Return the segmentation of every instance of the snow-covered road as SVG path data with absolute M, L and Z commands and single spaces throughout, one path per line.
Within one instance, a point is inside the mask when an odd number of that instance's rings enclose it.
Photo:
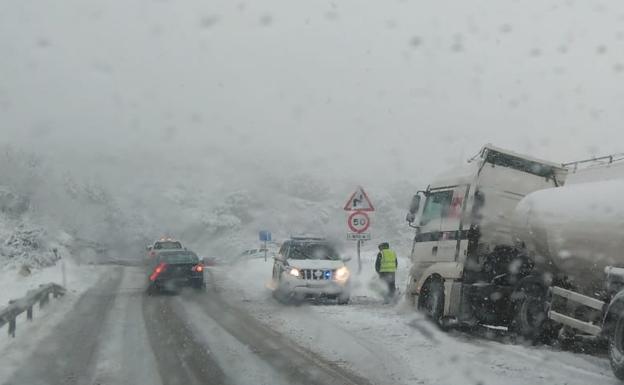
M 206 276 L 210 285 L 205 293 L 189 292 L 151 297 L 145 295 L 145 273 L 141 267 L 110 267 L 98 283 L 67 308 L 64 317 L 56 312 L 55 328 L 41 334 L 37 344 L 29 349 L 20 349 L 19 336 L 13 343 L 14 351 L 2 349 L 1 384 L 136 384 L 143 385 L 202 384 L 280 385 L 293 384 L 522 384 L 617 384 L 606 359 L 545 348 L 500 343 L 457 332 L 442 333 L 405 305 L 384 305 L 372 286 L 367 283 L 372 274 L 363 274 L 357 283 L 352 305 L 343 306 L 323 302 L 288 307 L 274 300 L 267 286 L 272 262 L 257 259 L 211 268 Z M 35 344 L 28 334 L 20 341 Z
M 277 384 L 370 384 L 368 380 L 299 345 L 289 338 L 255 319 L 246 311 L 232 306 L 220 293 L 219 288 L 213 285 L 204 293 L 190 291 L 175 295 L 147 296 L 145 292 L 146 271 L 139 267 L 117 267 L 111 271 L 81 297 L 56 324 L 54 328 L 41 336 L 36 348 L 16 359 L 10 357 L 2 360 L 2 383 L 14 385 L 65 384 L 173 385 L 178 384 Z M 9 357 L 13 352 L 3 351 Z
M 288 336 L 304 347 L 379 384 L 542 384 L 546 385 L 565 384 L 619 384 L 611 372 L 607 359 L 588 355 L 559 351 L 549 347 L 534 347 L 498 342 L 459 332 L 443 333 L 403 302 L 395 306 L 383 305 L 381 297 L 371 289 L 372 273 L 366 269 L 358 280 L 355 298 L 350 306 L 338 306 L 331 303 L 311 304 L 300 306 L 284 306 L 273 299 L 267 286 L 271 273 L 271 261 L 256 259 L 216 268 L 213 272 L 224 297 L 228 299 L 277 331 Z

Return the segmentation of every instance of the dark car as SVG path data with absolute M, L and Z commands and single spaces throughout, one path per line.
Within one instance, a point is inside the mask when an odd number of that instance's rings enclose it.
M 151 262 L 149 267 L 148 288 L 148 293 L 152 294 L 159 291 L 176 291 L 182 287 L 191 287 L 199 290 L 205 288 L 204 271 L 204 266 L 197 255 L 191 251 L 185 250 L 173 251 L 170 250 L 159 253 Z

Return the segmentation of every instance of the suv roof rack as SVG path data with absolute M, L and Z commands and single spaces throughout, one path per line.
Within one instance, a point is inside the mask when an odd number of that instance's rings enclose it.
M 326 239 L 322 237 L 318 237 L 302 236 L 292 236 L 291 235 L 290 240 L 299 240 L 318 241 L 325 241 Z

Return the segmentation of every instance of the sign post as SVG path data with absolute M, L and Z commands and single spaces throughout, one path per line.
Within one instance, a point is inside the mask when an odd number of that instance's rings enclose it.
M 345 205 L 344 210 L 351 212 L 347 220 L 347 224 L 350 231 L 347 234 L 347 239 L 357 241 L 356 247 L 358 263 L 358 274 L 361 273 L 362 268 L 361 257 L 361 245 L 364 240 L 370 240 L 371 236 L 370 232 L 366 232 L 370 226 L 370 216 L 366 213 L 375 211 L 374 207 L 368 196 L 362 187 L 358 187 L 354 193 L 350 197 Z
M 259 239 L 264 242 L 263 246 L 264 248 L 264 257 L 265 263 L 267 260 L 267 253 L 268 251 L 267 246 L 267 242 L 271 241 L 272 240 L 272 236 L 271 232 L 266 230 L 263 230 L 259 232 Z

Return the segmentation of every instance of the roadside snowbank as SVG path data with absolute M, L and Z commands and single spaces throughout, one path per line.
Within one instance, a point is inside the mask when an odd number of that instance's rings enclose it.
M 30 290 L 38 288 L 39 284 L 44 284 L 52 282 L 62 285 L 64 283 L 63 278 L 63 263 L 65 266 L 65 279 L 66 287 L 71 293 L 79 294 L 96 282 L 103 270 L 103 267 L 92 265 L 79 265 L 70 259 L 58 263 L 54 266 L 42 269 L 33 270 L 31 274 L 27 276 L 22 276 L 18 270 L 8 269 L 3 270 L 0 274 L 0 307 L 6 306 L 9 300 L 19 298 L 23 296 Z
M 22 217 L 18 220 L 0 220 L 0 307 L 5 306 L 10 299 L 14 299 L 24 296 L 28 290 L 35 289 L 41 284 L 53 282 L 59 284 L 63 284 L 63 267 L 65 271 L 65 279 L 68 289 L 80 289 L 97 277 L 95 268 L 87 266 L 80 266 L 70 250 L 73 243 L 72 237 L 62 230 L 50 231 L 41 226 L 34 224 L 26 217 Z
M 69 260 L 66 264 L 66 280 L 68 291 L 64 296 L 52 300 L 42 309 L 35 305 L 33 321 L 28 322 L 25 313 L 17 317 L 17 329 L 15 338 L 8 336 L 6 326 L 0 329 L 0 357 L 4 357 L 0 364 L 0 378 L 9 378 L 15 369 L 21 366 L 37 347 L 40 341 L 50 334 L 56 325 L 60 323 L 85 291 L 97 283 L 100 278 L 110 273 L 113 267 L 107 266 L 91 266 L 85 265 L 79 266 Z M 22 297 L 29 290 L 37 288 L 39 284 L 51 282 L 62 283 L 62 274 L 61 265 L 34 271 L 31 276 L 23 277 L 10 270 L 3 272 L 0 276 L 0 309 L 9 304 L 7 300 Z

